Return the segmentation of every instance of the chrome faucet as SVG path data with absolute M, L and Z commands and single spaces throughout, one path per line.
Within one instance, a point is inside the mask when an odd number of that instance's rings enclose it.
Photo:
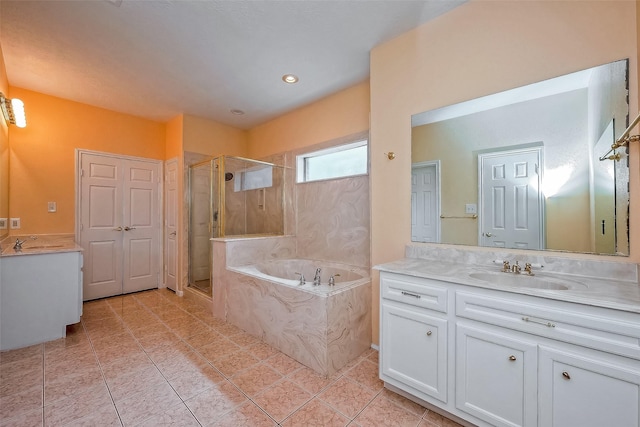
M 524 270 L 529 276 L 533 276 L 535 275 L 532 271 L 532 264 L 530 263 L 526 263 L 525 266 Z
M 13 247 L 13 249 L 17 251 L 21 251 L 22 249 L 22 244 L 26 242 L 26 240 L 22 240 L 22 241 L 17 238 L 16 237 L 16 241 Z
M 300 276 L 299 286 L 305 285 L 306 284 L 306 280 L 304 274 L 302 273 L 298 273 L 296 272 L 295 274 Z
M 320 276 L 321 268 L 317 268 L 315 274 L 313 284 L 315 286 L 319 286 L 321 283 L 321 278 Z
M 340 274 L 334 274 L 336 275 L 331 275 L 329 279 L 328 284 L 330 286 L 335 286 L 335 277 L 340 276 Z
M 504 260 L 503 263 L 503 267 L 501 271 L 504 272 L 510 272 L 511 270 L 510 262 L 508 260 Z

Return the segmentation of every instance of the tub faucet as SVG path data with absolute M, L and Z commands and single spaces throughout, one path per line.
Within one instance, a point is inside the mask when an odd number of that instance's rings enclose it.
M 315 274 L 313 284 L 315 286 L 319 286 L 321 283 L 321 278 L 320 276 L 321 268 L 317 268 Z
M 16 237 L 16 241 L 13 247 L 14 250 L 18 251 L 22 250 L 22 244 L 25 243 L 26 240 L 22 240 L 22 241 L 17 238 Z
M 300 276 L 299 286 L 305 285 L 306 284 L 306 280 L 304 274 L 302 273 L 298 273 L 296 272 L 295 274 Z

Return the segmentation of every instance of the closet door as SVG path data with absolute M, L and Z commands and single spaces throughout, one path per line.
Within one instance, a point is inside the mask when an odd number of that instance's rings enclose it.
M 79 201 L 80 235 L 79 241 L 84 250 L 83 300 L 89 300 L 158 287 L 159 273 L 159 258 L 161 250 L 160 227 L 161 207 L 160 192 L 160 162 L 138 160 L 91 153 L 80 153 L 80 197 Z
M 161 249 L 159 234 L 160 226 L 159 222 L 160 212 L 159 186 L 161 177 L 159 164 L 142 161 L 124 160 L 123 165 L 124 176 L 123 183 L 123 264 L 123 294 L 158 287 L 158 265 Z
M 122 212 L 123 189 L 121 160 L 113 157 L 82 153 L 80 157 L 80 233 L 79 243 L 84 249 L 83 256 L 84 260 L 83 273 L 83 300 L 88 300 L 122 294 L 122 281 L 123 235 Z

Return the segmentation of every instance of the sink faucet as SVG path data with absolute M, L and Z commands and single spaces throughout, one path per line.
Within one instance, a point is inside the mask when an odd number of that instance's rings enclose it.
M 504 272 L 510 272 L 511 270 L 510 262 L 508 260 L 504 260 L 503 263 L 503 267 L 501 271 Z
M 317 268 L 315 274 L 313 284 L 315 286 L 319 286 L 321 283 L 321 278 L 320 276 L 321 268 Z
M 512 272 L 515 274 L 520 274 L 521 272 L 521 267 L 519 265 L 518 261 L 516 261 L 515 265 L 512 266 Z
M 295 274 L 300 276 L 299 286 L 305 285 L 306 284 L 306 280 L 304 274 L 302 273 L 298 273 L 296 272 Z
M 22 241 L 17 238 L 16 237 L 16 241 L 13 247 L 14 250 L 18 251 L 22 250 L 22 244 L 25 243 L 26 240 L 22 240 Z
M 533 276 L 535 275 L 532 271 L 532 264 L 530 263 L 526 263 L 525 266 L 524 270 L 529 276 Z

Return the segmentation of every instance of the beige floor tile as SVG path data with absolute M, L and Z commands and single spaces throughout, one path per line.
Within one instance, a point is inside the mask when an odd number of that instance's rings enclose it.
M 79 395 L 72 396 L 66 399 L 60 400 L 44 407 L 44 421 L 46 426 L 62 426 L 91 415 L 95 412 L 96 408 L 101 408 L 113 404 L 105 384 L 101 384 Z
M 180 338 L 168 330 L 161 330 L 153 334 L 146 335 L 137 337 L 138 342 L 146 352 L 147 351 L 179 342 L 180 342 Z
M 100 384 L 104 384 L 104 381 L 101 370 L 97 367 L 90 369 L 50 378 L 45 376 L 44 399 L 44 404 L 48 405 L 60 400 L 68 398 L 75 395 L 81 394 L 96 387 Z
M 218 323 L 214 328 L 217 332 L 228 337 L 232 335 L 234 335 L 243 332 L 241 329 L 229 323 L 223 322 L 222 323 Z
M 210 425 L 217 421 L 234 409 L 247 401 L 246 397 L 233 385 L 229 381 L 225 381 L 185 401 L 185 403 L 201 424 L 206 425 Z
M 198 349 L 198 353 L 210 361 L 213 362 L 219 359 L 230 355 L 241 350 L 241 347 L 226 338 L 222 338 L 224 339 L 217 340 Z
M 357 364 L 352 368 L 344 373 L 345 376 L 350 378 L 357 382 L 366 386 L 375 391 L 379 391 L 384 387 L 384 383 L 379 378 L 378 365 L 368 360 L 364 359 Z
M 81 418 L 74 420 L 64 427 L 115 427 L 122 426 L 119 416 L 113 404 L 110 403 L 95 409 L 89 414 Z
M 261 363 L 240 373 L 234 377 L 233 376 L 232 382 L 246 394 L 249 396 L 254 396 L 264 390 L 273 385 L 278 381 L 282 380 L 283 376 L 267 365 Z
M 261 360 L 265 360 L 273 356 L 278 353 L 278 350 L 267 344 L 263 342 L 260 342 L 249 346 L 245 350 L 249 352 L 255 357 Z
M 286 379 L 270 387 L 255 397 L 253 401 L 277 422 L 281 422 L 311 399 L 312 395 Z
M 348 419 L 331 408 L 318 399 L 314 399 L 297 411 L 283 422 L 282 426 L 288 427 L 311 426 L 336 427 L 343 427 L 349 424 L 351 420 Z
M 6 396 L 0 397 L 0 419 L 12 417 L 16 414 L 28 412 L 43 407 L 43 386 L 40 384 L 13 394 L 10 394 Z
M 173 379 L 179 376 L 185 371 L 197 369 L 209 365 L 209 362 L 197 353 L 193 351 L 186 352 L 175 353 L 173 357 L 166 359 L 161 362 L 156 362 L 156 365 L 162 374 L 169 380 Z
M 259 339 L 245 332 L 242 331 L 236 334 L 228 336 L 228 338 L 239 346 L 244 348 L 260 342 Z
M 12 350 L 8 350 L 0 352 L 0 365 L 17 361 L 34 356 L 41 355 L 43 354 L 44 344 L 39 344 L 37 345 L 31 346 L 19 349 Z
M 380 395 L 359 414 L 355 420 L 361 427 L 373 427 L 378 426 L 383 427 L 417 427 L 421 420 L 418 416 L 396 405 L 389 400 Z
M 391 401 L 397 405 L 422 418 L 427 412 L 426 408 L 398 394 L 384 388 L 380 395 Z
M 10 416 L 11 418 L 0 417 L 0 427 L 43 427 L 43 408 L 40 407 L 29 411 L 12 414 Z
M 183 371 L 178 374 L 173 378 L 169 380 L 169 383 L 183 400 L 187 400 L 206 390 L 224 382 L 225 378 L 214 368 L 208 364 L 200 367 Z
M 216 360 L 212 362 L 215 367 L 227 377 L 231 377 L 245 370 L 258 364 L 259 360 L 249 353 L 242 350 Z
M 288 375 L 289 379 L 307 391 L 314 395 L 317 394 L 334 382 L 334 380 L 321 376 L 311 369 L 306 366 Z
M 42 385 L 43 381 L 43 370 L 41 366 L 40 368 L 29 371 L 20 370 L 6 373 L 0 381 L 0 397 L 5 397 L 14 394 L 20 393 L 39 385 Z
M 107 381 L 111 380 L 119 376 L 128 374 L 154 366 L 152 360 L 145 353 L 141 352 L 123 358 L 119 358 L 108 363 L 101 361 L 101 366 L 104 376 Z
M 207 328 L 207 329 L 195 335 L 188 337 L 184 341 L 195 349 L 198 350 L 207 345 L 219 341 L 223 338 L 220 334 L 214 331 Z
M 120 375 L 107 381 L 107 385 L 111 394 L 113 400 L 116 402 L 123 400 L 132 395 L 140 393 L 161 384 L 166 383 L 166 379 L 163 377 L 155 366 L 150 367 L 124 375 Z
M 165 410 L 179 404 L 182 401 L 168 383 L 165 383 L 149 387 L 145 391 L 131 395 L 127 398 L 116 402 L 116 407 L 120 416 L 121 420 L 125 426 L 134 425 L 142 422 L 151 417 L 163 412 Z
M 338 379 L 335 383 L 331 385 L 318 396 L 323 401 L 346 416 L 352 419 L 374 399 L 377 393 L 366 387 L 354 382 L 347 378 L 343 377 Z
M 279 372 L 284 375 L 288 375 L 303 367 L 303 365 L 286 355 L 282 353 L 278 352 L 275 355 L 266 360 L 267 365 L 268 364 Z
M 183 427 L 200 426 L 200 425 L 184 403 L 180 403 L 180 404 L 150 418 L 138 425 L 141 427 Z
M 246 402 L 230 412 L 217 421 L 211 424 L 211 426 L 220 427 L 272 427 L 276 426 L 276 422 L 257 406 L 252 402 Z

